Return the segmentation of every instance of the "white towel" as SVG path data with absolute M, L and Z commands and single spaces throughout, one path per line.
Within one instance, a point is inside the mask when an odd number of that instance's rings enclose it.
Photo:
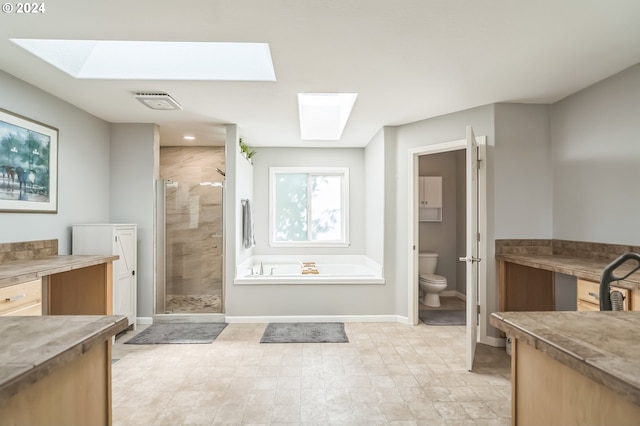
M 252 248 L 255 244 L 254 232 L 252 216 L 252 211 L 250 203 L 248 199 L 244 199 L 241 201 L 242 205 L 242 222 L 243 244 L 244 248 Z

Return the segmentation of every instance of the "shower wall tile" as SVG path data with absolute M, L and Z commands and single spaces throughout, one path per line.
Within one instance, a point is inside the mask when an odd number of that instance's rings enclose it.
M 222 216 L 222 200 L 210 186 L 201 186 L 200 182 L 221 182 L 225 179 L 215 169 L 225 170 L 225 147 L 167 147 L 160 150 L 160 178 L 180 183 L 177 188 L 167 188 L 166 204 L 167 272 L 167 294 L 180 295 L 222 295 L 222 233 L 223 229 Z

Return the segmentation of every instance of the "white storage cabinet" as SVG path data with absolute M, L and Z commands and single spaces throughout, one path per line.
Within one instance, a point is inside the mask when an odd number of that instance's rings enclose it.
M 419 176 L 419 221 L 442 221 L 442 176 Z
M 137 310 L 137 279 L 136 275 L 137 265 L 137 226 L 133 224 L 79 224 L 72 227 L 72 253 L 79 255 L 85 254 L 98 255 L 118 255 L 119 259 L 113 262 L 112 284 L 113 292 L 113 315 L 127 315 L 129 326 L 135 329 Z

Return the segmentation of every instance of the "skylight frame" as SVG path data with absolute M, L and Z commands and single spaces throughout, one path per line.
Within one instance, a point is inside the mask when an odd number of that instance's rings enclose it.
M 277 81 L 268 43 L 204 42 L 144 41 L 94 40 L 16 39 L 10 40 L 39 58 L 77 79 L 148 80 L 236 81 Z
M 357 93 L 298 93 L 299 114 L 301 137 L 302 140 L 319 140 L 336 141 L 340 139 L 351 114 L 358 95 Z

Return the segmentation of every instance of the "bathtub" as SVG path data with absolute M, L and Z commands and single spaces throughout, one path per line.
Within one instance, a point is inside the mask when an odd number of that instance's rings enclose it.
M 297 258 L 289 256 L 253 256 L 246 260 L 236 267 L 236 275 L 233 284 L 244 285 L 271 284 L 275 285 L 298 284 L 302 285 L 317 284 L 385 284 L 381 266 L 365 256 L 352 255 L 342 256 L 333 256 L 324 255 L 320 256 L 306 256 L 298 258 L 304 262 L 312 261 L 316 263 L 318 274 L 302 274 L 302 269 Z M 263 274 L 259 275 L 261 263 Z

